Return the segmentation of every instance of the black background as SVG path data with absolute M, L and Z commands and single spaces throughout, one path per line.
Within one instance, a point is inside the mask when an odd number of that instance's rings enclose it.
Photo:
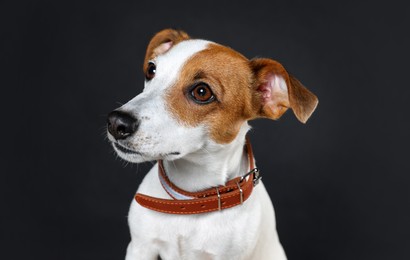
M 123 259 L 129 236 L 126 218 L 129 205 L 135 191 L 151 164 L 131 165 L 116 158 L 104 135 L 105 115 L 139 93 L 143 86 L 142 64 L 146 46 L 153 34 L 162 29 L 170 27 L 186 30 L 192 37 L 208 39 L 231 47 L 249 57 L 268 57 L 276 59 L 318 96 L 320 101 L 317 111 L 306 125 L 300 124 L 290 111 L 278 121 L 260 120 L 252 122 L 253 129 L 250 134 L 258 163 L 264 174 L 264 182 L 275 206 L 280 238 L 290 260 L 303 259 L 410 259 L 409 160 L 408 70 L 409 46 L 409 8 L 390 1 L 364 1 L 358 2 L 336 1 L 250 1 L 246 3 L 215 1 L 133 1 L 51 1 L 9 2 L 1 4 L 1 58 L 3 66 L 1 77 L 1 141 L 1 259 Z

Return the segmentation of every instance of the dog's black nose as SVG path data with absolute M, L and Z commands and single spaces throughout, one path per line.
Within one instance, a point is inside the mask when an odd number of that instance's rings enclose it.
M 139 124 L 138 120 L 129 114 L 125 112 L 115 110 L 110 113 L 109 114 L 107 120 L 107 127 L 110 134 L 116 139 L 124 139 L 133 134 L 138 128 Z

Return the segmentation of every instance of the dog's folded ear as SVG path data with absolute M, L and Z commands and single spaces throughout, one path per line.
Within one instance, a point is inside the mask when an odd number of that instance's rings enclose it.
M 305 123 L 314 111 L 318 103 L 317 97 L 304 86 L 295 78 L 287 73 L 284 67 L 278 62 L 270 59 L 258 58 L 250 61 L 250 65 L 253 71 L 255 80 L 254 83 L 253 88 L 255 107 L 257 110 L 256 117 L 267 117 L 275 120 L 281 117 L 284 112 L 290 107 L 300 122 Z
M 169 29 L 164 29 L 153 36 L 148 45 L 145 57 L 144 64 L 144 70 L 145 70 L 149 60 L 153 59 L 157 56 L 165 53 L 173 46 L 181 41 L 186 40 L 190 38 L 187 33 L 179 30 Z

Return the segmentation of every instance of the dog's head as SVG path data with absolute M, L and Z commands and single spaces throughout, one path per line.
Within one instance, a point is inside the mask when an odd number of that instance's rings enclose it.
M 143 67 L 146 80 L 143 92 L 124 105 L 110 113 L 108 119 L 108 136 L 118 154 L 126 160 L 133 162 L 162 159 L 174 160 L 185 156 L 211 144 L 227 144 L 233 141 L 246 121 L 262 117 L 277 120 L 289 107 L 300 121 L 305 123 L 316 108 L 318 101 L 315 95 L 308 90 L 295 78 L 287 73 L 281 64 L 273 60 L 260 58 L 249 60 L 232 49 L 209 41 L 192 39 L 184 32 L 168 29 L 158 33 L 153 37 L 148 46 Z

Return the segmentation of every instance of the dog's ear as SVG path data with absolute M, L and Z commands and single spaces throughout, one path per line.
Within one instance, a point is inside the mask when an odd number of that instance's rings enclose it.
M 295 78 L 287 73 L 284 67 L 278 62 L 270 59 L 258 58 L 250 61 L 250 65 L 253 71 L 255 80 L 254 83 L 253 88 L 255 107 L 257 109 L 256 116 L 259 117 L 267 117 L 275 120 L 281 117 L 284 112 L 290 107 L 299 121 L 305 123 L 314 111 L 318 103 L 317 97 L 305 87 Z
M 154 36 L 149 43 L 147 49 L 144 62 L 144 71 L 148 65 L 148 61 L 154 58 L 159 55 L 166 53 L 170 48 L 181 41 L 186 40 L 190 38 L 187 33 L 179 30 L 170 29 L 166 29 L 161 31 L 154 35 Z

